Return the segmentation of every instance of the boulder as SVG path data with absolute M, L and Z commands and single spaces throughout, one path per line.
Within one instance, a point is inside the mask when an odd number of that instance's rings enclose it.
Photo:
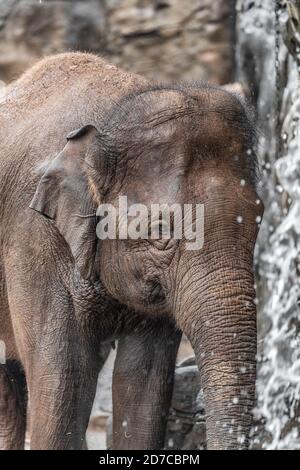
M 105 57 L 113 63 L 131 71 L 140 73 L 150 78 L 161 81 L 196 80 L 206 80 L 221 84 L 228 83 L 233 77 L 232 19 L 233 9 L 231 5 L 233 1 L 213 0 L 153 0 L 61 0 L 49 1 L 23 0 L 0 0 L 0 79 L 10 81 L 18 76 L 27 68 L 43 56 L 59 52 L 74 50 L 93 52 Z

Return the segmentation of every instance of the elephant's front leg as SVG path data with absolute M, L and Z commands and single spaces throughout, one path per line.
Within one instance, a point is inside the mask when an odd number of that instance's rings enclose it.
M 166 422 L 172 395 L 175 362 L 181 334 L 173 325 L 166 321 L 147 321 L 142 330 L 137 331 L 119 340 L 113 378 L 113 449 L 163 449 Z
M 85 436 L 96 388 L 98 372 L 102 364 L 97 364 L 97 359 L 80 339 L 75 337 L 70 331 L 64 333 L 63 337 L 53 339 L 53 348 L 50 342 L 51 338 L 47 337 L 47 341 L 42 341 L 38 353 L 34 359 L 33 371 L 29 381 L 30 403 L 30 427 L 31 431 L 30 442 L 30 449 L 54 450 L 61 449 L 82 449 L 85 445 Z

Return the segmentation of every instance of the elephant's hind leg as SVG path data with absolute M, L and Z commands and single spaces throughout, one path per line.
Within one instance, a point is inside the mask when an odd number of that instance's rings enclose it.
M 0 364 L 0 450 L 11 450 L 24 449 L 25 440 L 26 422 L 27 393 L 25 376 L 21 366 L 18 361 L 9 360 L 4 364 Z

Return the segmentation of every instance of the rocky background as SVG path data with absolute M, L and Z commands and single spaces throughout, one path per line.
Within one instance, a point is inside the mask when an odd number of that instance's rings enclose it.
M 231 80 L 233 68 L 233 54 L 230 46 L 234 39 L 232 24 L 234 19 L 229 15 L 232 1 L 218 0 L 80 0 L 0 0 L 0 80 L 9 81 L 13 79 L 42 56 L 63 51 L 76 50 L 93 52 L 108 58 L 111 62 L 126 69 L 140 73 L 156 80 L 171 81 L 180 80 L 209 80 L 223 84 Z
M 300 294 L 300 146 L 300 0 L 295 0 L 237 0 L 237 46 L 236 50 L 237 66 L 237 78 L 249 92 L 257 110 L 260 133 L 261 189 L 266 209 L 257 249 L 256 263 L 257 267 L 257 298 L 259 318 L 259 354 L 260 366 L 258 371 L 256 416 L 260 423 L 257 429 L 253 445 L 270 449 L 300 449 L 300 313 L 298 305 Z
M 297 304 L 300 297 L 300 224 L 300 107 L 299 84 L 300 60 L 300 0 L 90 0 L 80 1 L 0 0 L 0 81 L 8 82 L 16 78 L 29 66 L 47 54 L 71 50 L 81 50 L 95 53 L 122 67 L 160 81 L 205 80 L 220 84 L 238 81 L 257 112 L 259 132 L 259 154 L 262 168 L 260 189 L 266 208 L 256 254 L 258 320 L 259 324 L 259 363 L 256 404 L 252 448 L 285 449 L 300 449 L 300 314 Z M 175 374 L 175 386 L 165 446 L 174 449 L 205 448 L 205 416 L 201 396 L 199 374 L 187 342 L 182 345 Z M 111 403 L 110 383 L 114 356 L 110 357 L 101 375 L 88 435 L 90 449 L 106 446 L 104 429 L 110 427 Z

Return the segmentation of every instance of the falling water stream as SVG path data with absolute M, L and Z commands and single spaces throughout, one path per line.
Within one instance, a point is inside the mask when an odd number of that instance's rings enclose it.
M 265 317 L 263 321 L 270 326 L 262 341 L 262 363 L 259 370 L 258 385 L 258 407 L 257 412 L 266 419 L 266 429 L 271 435 L 270 442 L 264 443 L 264 447 L 271 449 L 300 449 L 300 437 L 299 433 L 300 425 L 299 405 L 300 395 L 300 337 L 299 333 L 300 317 L 297 305 L 300 290 L 299 279 L 300 227 L 300 136 L 296 135 L 289 148 L 289 154 L 279 159 L 276 165 L 276 169 L 282 192 L 286 190 L 291 198 L 291 205 L 287 214 L 282 221 L 270 236 L 270 245 L 262 254 L 260 273 L 265 278 L 268 299 L 261 313 Z
M 272 51 L 264 51 L 265 56 L 259 56 L 260 66 L 267 68 L 262 73 L 260 85 L 261 89 L 267 79 L 270 93 L 260 93 L 258 100 L 258 111 L 263 130 L 261 138 L 262 182 L 264 189 L 266 211 L 256 255 L 257 272 L 259 327 L 259 362 L 257 390 L 257 406 L 255 412 L 258 422 L 263 422 L 264 432 L 258 432 L 254 442 L 265 449 L 300 449 L 300 308 L 298 304 L 300 296 L 300 108 L 299 53 L 300 37 L 294 17 L 291 28 L 287 5 L 295 2 L 276 2 L 278 9 L 276 17 L 274 9 L 275 2 L 267 1 L 263 2 L 256 0 L 255 5 L 256 13 L 261 17 L 263 31 L 264 13 L 274 11 L 274 42 L 276 53 L 275 62 L 269 61 Z M 257 25 L 254 20 L 255 9 L 252 18 L 248 13 L 247 23 L 254 36 Z M 265 139 L 268 133 L 270 140 Z

